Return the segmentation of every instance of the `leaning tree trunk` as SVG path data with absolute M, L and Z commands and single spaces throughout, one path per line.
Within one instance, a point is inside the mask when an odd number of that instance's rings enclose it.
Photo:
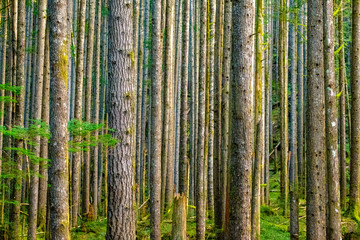
M 308 0 L 308 25 L 307 44 L 308 48 L 307 73 L 307 146 L 306 152 L 307 154 L 307 175 L 306 193 L 307 239 L 311 240 L 315 239 L 319 240 L 326 239 L 326 187 L 325 175 L 326 169 L 325 136 L 325 104 L 324 88 L 323 33 L 323 6 L 321 0 Z
M 69 226 L 69 208 L 68 185 L 68 154 L 67 143 L 68 139 L 67 128 L 67 87 L 68 75 L 67 30 L 67 7 L 66 0 L 52 0 L 48 1 L 50 17 L 49 27 L 50 67 L 50 132 L 51 132 L 49 149 L 50 153 L 51 165 L 49 171 L 50 197 L 49 201 L 50 205 L 50 227 L 51 239 L 61 239 L 66 240 L 70 239 Z
M 251 179 L 252 159 L 254 152 L 253 148 L 254 130 L 253 92 L 252 83 L 253 76 L 254 38 L 255 2 L 254 0 L 245 0 L 243 1 L 233 1 L 232 12 L 232 69 L 234 69 L 231 80 L 230 120 L 231 130 L 230 134 L 229 177 L 230 188 L 229 199 L 230 208 L 229 223 L 229 239 L 238 239 L 249 240 L 251 237 Z
M 135 60 L 132 55 L 133 53 L 133 31 L 131 22 L 133 8 L 127 1 L 109 1 L 109 101 L 109 129 L 116 129 L 112 134 L 115 138 L 121 141 L 113 148 L 109 149 L 108 162 L 108 177 L 107 181 L 108 185 L 108 218 L 106 239 L 135 239 L 136 235 L 135 231 L 136 225 L 136 206 L 135 193 L 134 168 L 133 164 L 135 149 L 134 150 L 135 125 L 135 108 L 134 108 L 136 100 L 134 66 Z

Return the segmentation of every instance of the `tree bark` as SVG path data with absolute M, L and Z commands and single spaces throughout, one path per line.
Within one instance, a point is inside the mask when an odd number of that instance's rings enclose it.
M 81 0 L 78 7 L 76 39 L 76 73 L 76 77 L 75 89 L 76 87 L 74 110 L 74 119 L 82 122 L 82 105 L 83 85 L 84 57 L 84 44 L 85 22 L 86 2 L 85 0 Z M 72 226 L 75 227 L 77 226 L 77 219 L 79 212 L 80 190 L 80 172 L 81 152 L 82 151 L 78 150 L 73 153 L 72 164 L 72 179 L 71 183 L 72 195 Z M 82 141 L 80 136 L 74 136 L 74 144 L 78 144 Z
M 48 7 L 50 15 L 49 21 L 50 73 L 50 130 L 51 134 L 50 139 L 50 154 L 51 164 L 49 172 L 49 182 L 51 186 L 50 191 L 50 232 L 51 234 L 50 239 L 57 240 L 65 240 L 70 239 L 69 226 L 68 167 L 68 160 L 67 143 L 68 139 L 67 128 L 67 84 L 68 80 L 67 76 L 68 72 L 67 41 L 67 5 L 66 0 L 51 0 Z
M 339 94 L 341 93 L 339 101 L 340 109 L 340 120 L 339 118 L 340 123 L 339 128 L 340 126 L 340 154 L 339 152 L 340 160 L 340 194 L 341 208 L 346 210 L 346 198 L 347 194 L 346 177 L 346 106 L 345 108 L 346 102 L 345 98 L 346 94 L 345 86 L 346 78 L 345 53 L 344 37 L 343 20 L 343 1 L 339 0 L 339 6 L 341 6 L 338 15 L 338 21 L 339 47 L 341 47 L 339 54 Z
M 254 37 L 253 33 L 255 16 L 255 0 L 245 0 L 243 1 L 233 1 L 232 12 L 232 68 L 233 70 L 231 82 L 231 102 L 230 106 L 231 116 L 230 121 L 231 129 L 229 143 L 230 141 L 230 153 L 229 157 L 230 161 L 229 168 L 230 183 L 229 202 L 230 206 L 229 225 L 229 239 L 242 239 L 247 240 L 251 238 L 251 181 L 252 157 L 254 153 L 253 145 L 254 135 L 254 122 L 252 77 L 253 78 Z
M 308 26 L 307 39 L 308 52 L 307 65 L 307 147 L 306 151 L 307 155 L 307 168 L 306 201 L 307 205 L 306 209 L 307 223 L 307 239 L 318 239 L 316 240 L 326 239 L 326 183 L 325 179 L 326 167 L 325 138 L 325 100 L 324 81 L 323 24 L 323 5 L 321 0 L 308 0 L 308 19 L 307 26 Z
M 351 141 L 350 172 L 350 191 L 349 208 L 350 212 L 355 219 L 359 219 L 360 204 L 359 181 L 359 164 L 360 151 L 359 147 L 360 141 L 360 96 L 360 86 L 358 80 L 360 77 L 360 51 L 359 47 L 360 33 L 360 0 L 352 0 L 352 35 L 351 58 L 351 127 Z
M 135 112 L 135 102 L 136 100 L 134 67 L 135 61 L 133 54 L 133 31 L 131 22 L 133 9 L 131 3 L 124 1 L 109 1 L 109 108 L 109 129 L 116 129 L 112 136 L 121 141 L 114 148 L 109 148 L 108 163 L 108 218 L 106 239 L 135 239 L 136 235 L 136 209 L 134 172 L 135 170 L 134 162 Z
M 198 128 L 197 151 L 196 176 L 195 186 L 196 192 L 196 239 L 201 240 L 205 239 L 205 195 L 204 191 L 205 159 L 205 103 L 206 81 L 206 77 L 207 39 L 206 40 L 207 32 L 207 0 L 200 0 L 200 33 L 199 56 L 199 75 L 198 82 L 199 80 L 198 102 L 199 106 L 198 115 Z
M 154 0 L 151 11 L 152 15 L 151 57 L 152 61 L 151 70 L 151 93 L 150 97 L 151 105 L 150 132 L 149 139 L 151 143 L 150 154 L 150 209 L 150 223 L 152 231 L 151 234 L 151 239 L 157 240 L 161 239 L 160 221 L 161 215 L 160 209 L 161 191 L 161 184 L 165 184 L 161 180 L 161 132 L 162 128 L 161 119 L 162 106 L 161 101 L 162 83 L 162 45 L 161 22 L 161 0 Z

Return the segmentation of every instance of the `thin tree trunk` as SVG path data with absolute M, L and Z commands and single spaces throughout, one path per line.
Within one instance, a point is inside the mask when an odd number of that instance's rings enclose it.
M 77 19 L 76 44 L 76 82 L 75 86 L 76 90 L 75 98 L 74 111 L 74 119 L 80 122 L 82 121 L 82 107 L 83 83 L 84 61 L 84 44 L 85 22 L 86 0 L 80 0 L 79 2 Z M 73 153 L 72 164 L 72 179 L 71 183 L 72 195 L 72 226 L 77 228 L 77 219 L 79 212 L 80 190 L 80 172 L 81 152 L 78 148 L 77 151 Z M 78 144 L 82 141 L 80 136 L 74 136 L 74 144 Z
M 157 240 L 161 239 L 160 221 L 161 217 L 160 207 L 161 193 L 161 184 L 165 184 L 161 180 L 161 132 L 162 128 L 161 119 L 162 106 L 161 101 L 162 83 L 162 45 L 161 22 L 161 0 L 154 0 L 151 11 L 152 21 L 151 52 L 152 65 L 151 66 L 151 93 L 150 97 L 151 105 L 150 132 L 149 139 L 151 143 L 150 154 L 150 159 L 149 163 L 150 167 L 150 223 L 152 231 L 151 234 L 151 239 Z
M 47 124 L 49 124 L 49 101 L 50 83 L 49 48 L 49 27 L 47 23 L 46 30 L 44 59 L 43 82 L 43 89 L 42 102 L 41 119 Z M 41 178 L 39 180 L 39 189 L 38 212 L 38 222 L 39 230 L 46 230 L 46 211 L 47 205 L 48 175 L 48 171 L 47 162 L 43 160 L 40 163 L 40 174 Z M 42 136 L 41 140 L 40 153 L 42 154 L 39 156 L 43 159 L 48 159 L 48 139 Z
M 35 91 L 33 95 L 34 99 L 33 103 L 32 108 L 31 118 L 37 120 L 41 119 L 42 105 L 44 70 L 44 66 L 45 58 L 44 60 L 45 44 L 46 16 L 46 12 L 47 2 L 44 0 L 38 1 L 38 16 L 37 49 L 36 58 L 37 56 L 37 61 L 35 79 Z M 39 192 L 39 163 L 36 161 L 32 161 L 30 166 L 32 171 L 31 179 L 30 184 L 29 207 L 28 230 L 28 239 L 36 240 L 36 233 L 38 208 Z M 36 136 L 34 140 L 33 152 L 36 157 L 40 157 L 40 143 L 41 139 L 40 136 Z
M 214 220 L 216 229 L 222 229 L 222 225 L 224 221 L 224 217 L 221 206 L 225 201 L 225 195 L 221 194 L 222 189 L 220 179 L 221 166 L 221 162 L 222 158 L 220 157 L 222 152 L 221 143 L 222 134 L 221 129 L 222 123 L 221 119 L 222 109 L 222 74 L 223 68 L 222 64 L 223 58 L 223 42 L 224 13 L 223 15 L 224 7 L 224 0 L 216 0 L 216 10 L 215 33 L 215 41 L 214 78 L 214 136 L 213 159 L 213 171 L 214 205 Z M 221 236 L 220 230 L 217 234 L 219 238 Z
M 290 238 L 295 240 L 299 238 L 299 210 L 298 187 L 298 174 L 297 147 L 298 146 L 297 139 L 297 119 L 296 108 L 297 102 L 296 96 L 297 66 L 297 41 L 296 24 L 291 23 L 289 27 L 289 55 L 291 63 L 290 64 L 290 71 L 291 93 L 291 99 L 290 122 L 290 169 L 289 173 L 290 191 Z M 297 20 L 297 12 L 290 14 L 290 18 Z M 292 8 L 295 8 L 297 3 L 293 0 L 290 3 Z
M 229 157 L 230 161 L 229 180 L 230 185 L 229 198 L 230 209 L 229 222 L 229 239 L 238 239 L 249 240 L 251 237 L 251 181 L 252 157 L 254 153 L 253 147 L 254 131 L 253 91 L 252 82 L 253 75 L 254 39 L 255 1 L 253 0 L 233 1 L 232 12 L 232 69 L 234 69 L 232 74 L 231 85 L 230 123 L 231 127 L 230 140 L 230 153 Z
M 281 199 L 283 206 L 283 214 L 287 216 L 288 206 L 288 191 L 289 187 L 288 174 L 288 57 L 287 59 L 288 51 L 287 49 L 288 37 L 287 6 L 287 1 L 283 0 L 280 0 L 280 4 L 279 43 L 279 71 L 280 93 L 281 129 L 281 173 Z
M 101 0 L 97 0 L 97 18 L 96 27 L 95 60 L 95 81 L 94 92 L 95 90 L 94 98 L 93 121 L 94 124 L 99 124 L 99 112 L 100 90 L 100 68 L 101 40 Z M 101 196 L 102 195 L 98 196 L 98 177 L 99 179 L 98 171 L 99 149 L 97 144 L 93 149 L 93 155 L 92 153 L 93 163 L 93 201 L 94 219 L 97 219 L 98 209 L 98 205 L 99 197 L 101 201 Z M 94 132 L 95 142 L 98 138 L 98 131 Z
M 206 52 L 207 50 L 207 42 L 206 38 L 207 34 L 207 1 L 201 0 L 200 3 L 200 33 L 199 56 L 199 75 L 198 82 L 199 80 L 198 102 L 199 106 L 198 115 L 198 132 L 197 151 L 196 176 L 195 186 L 196 192 L 196 239 L 201 240 L 205 239 L 205 208 L 204 187 L 205 155 L 205 103 L 206 95 L 205 97 L 206 87 L 206 68 L 207 64 L 206 60 L 207 56 Z
M 262 67 L 263 61 L 263 53 L 262 49 L 263 39 L 263 9 L 264 7 L 263 0 L 256 0 L 255 38 L 255 94 L 254 98 L 255 104 L 255 117 L 254 115 L 255 123 L 255 155 L 253 167 L 252 192 L 251 217 L 251 226 L 252 240 L 260 239 L 260 217 L 261 195 L 261 190 L 260 186 L 261 180 L 261 171 L 262 161 L 264 157 L 264 126 L 263 109 L 264 111 L 263 96 L 264 92 L 263 91 L 263 71 Z
M 340 120 L 339 118 L 340 124 L 340 154 L 339 152 L 340 160 L 340 188 L 341 208 L 346 210 L 346 198 L 347 194 L 346 179 L 346 109 L 345 104 L 346 106 L 346 102 L 345 95 L 346 97 L 345 85 L 346 77 L 345 54 L 344 36 L 343 21 L 343 1 L 339 0 L 339 5 L 341 8 L 338 14 L 338 25 L 339 43 L 339 47 L 341 47 L 339 54 L 339 91 L 340 97 L 339 101 L 340 109 Z
M 360 110 L 359 112 L 360 104 L 360 86 L 357 81 L 360 77 L 360 71 L 359 67 L 360 63 L 360 51 L 359 47 L 360 33 L 360 0 L 352 0 L 352 35 L 351 58 L 351 127 L 351 141 L 350 174 L 350 191 L 349 208 L 350 212 L 355 219 L 359 219 L 360 204 L 359 181 L 359 163 L 360 151 L 359 147 L 360 141 Z

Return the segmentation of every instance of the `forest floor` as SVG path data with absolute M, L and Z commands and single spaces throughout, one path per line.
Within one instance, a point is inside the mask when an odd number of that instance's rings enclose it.
M 279 173 L 278 173 L 270 177 L 270 206 L 261 206 L 261 239 L 266 240 L 287 240 L 290 238 L 289 229 L 290 221 L 289 217 L 284 217 L 282 213 L 282 207 L 279 199 L 280 195 L 280 188 Z M 106 219 L 102 218 L 97 221 L 82 223 L 80 227 L 72 230 L 71 234 L 72 240 L 101 240 L 105 239 L 106 229 Z M 299 239 L 306 239 L 306 203 L 304 199 L 300 199 L 299 206 Z M 146 239 L 150 239 L 149 215 L 138 221 L 137 230 L 137 239 L 145 240 Z M 161 225 L 162 231 L 162 239 L 171 239 L 171 211 L 165 215 Z M 187 231 L 189 239 L 195 239 L 196 233 L 196 220 L 194 216 L 189 216 L 187 222 Z M 213 221 L 208 219 L 206 222 L 206 239 L 215 239 L 216 232 L 213 226 Z M 345 218 L 342 222 L 346 222 L 343 231 L 347 232 L 347 225 L 348 225 L 356 231 L 357 225 L 354 221 Z M 193 211 L 193 206 L 189 212 Z M 39 239 L 44 239 L 39 236 Z
M 261 239 L 268 240 L 276 239 L 277 240 L 288 240 L 290 237 L 289 230 L 290 218 L 282 216 L 282 210 L 279 199 L 280 193 L 280 188 L 279 175 L 277 174 L 270 177 L 270 206 L 261 206 Z M 95 222 L 89 222 L 82 225 L 82 227 L 72 231 L 72 239 L 77 240 L 97 240 L 104 239 L 106 232 L 106 219 L 102 219 Z M 150 233 L 148 215 L 138 222 L 137 231 L 137 239 L 149 239 Z M 306 239 L 306 231 L 305 204 L 305 200 L 300 199 L 299 213 L 300 235 L 300 239 Z M 166 214 L 162 223 L 162 239 L 170 239 L 171 235 L 171 213 Z M 189 217 L 187 223 L 187 230 L 189 239 L 195 239 L 196 233 L 196 226 L 195 217 Z M 206 239 L 215 239 L 215 231 L 212 220 L 206 220 Z

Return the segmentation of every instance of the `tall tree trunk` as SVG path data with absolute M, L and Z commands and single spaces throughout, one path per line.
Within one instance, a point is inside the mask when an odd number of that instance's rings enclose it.
M 326 124 L 326 146 L 327 176 L 327 192 L 328 196 L 327 207 L 327 239 L 338 239 L 342 238 L 341 227 L 341 217 L 340 196 L 339 173 L 338 144 L 338 119 L 336 93 L 335 66 L 334 49 L 334 38 L 335 32 L 333 10 L 333 0 L 323 0 L 324 41 L 324 56 L 325 90 Z
M 95 51 L 96 49 L 95 56 L 95 67 L 94 96 L 93 123 L 99 124 L 99 112 L 100 90 L 100 69 L 101 39 L 101 0 L 97 0 L 97 9 L 96 36 Z M 99 162 L 98 164 L 99 156 L 99 149 L 97 144 L 92 150 L 93 152 L 92 156 L 93 160 L 93 201 L 94 219 L 97 220 L 98 209 L 98 205 L 99 197 L 101 201 L 101 196 L 102 195 L 98 196 L 98 180 L 99 176 L 98 171 Z M 98 131 L 94 132 L 95 142 L 98 138 Z
M 208 147 L 208 181 L 204 184 L 208 184 L 207 191 L 207 206 L 209 218 L 213 219 L 214 215 L 214 183 L 213 179 L 214 161 L 214 103 L 215 93 L 214 89 L 215 81 L 215 58 L 214 54 L 215 50 L 215 38 L 216 11 L 216 0 L 211 0 L 209 4 L 209 13 L 208 26 L 209 30 L 208 43 L 208 49 L 209 58 L 208 56 L 209 66 L 208 78 L 209 80 L 209 110 Z
M 46 209 L 48 204 L 47 201 L 48 179 L 48 169 L 47 165 L 48 165 L 46 161 L 40 161 L 40 168 L 39 172 L 41 176 L 39 180 L 39 189 L 38 212 L 38 222 L 39 230 L 46 230 Z M 44 59 L 43 82 L 43 89 L 42 102 L 41 119 L 47 124 L 49 124 L 49 100 L 50 82 L 49 49 L 49 27 L 47 23 L 46 30 Z M 43 159 L 48 159 L 48 139 L 42 136 L 41 140 L 40 153 L 41 153 L 40 157 Z
M 169 185 L 173 185 L 173 178 L 167 182 L 168 176 L 172 174 L 166 171 L 173 171 L 173 167 L 171 168 L 167 166 L 174 166 L 173 161 L 174 161 L 173 150 L 172 151 L 169 149 L 174 147 L 174 131 L 175 131 L 173 122 L 174 114 L 174 58 L 175 54 L 174 47 L 174 28 L 175 6 L 175 1 L 171 0 L 168 0 L 166 6 L 166 13 L 165 58 L 164 85 L 164 116 L 162 134 L 162 163 L 161 161 L 162 177 L 162 213 L 166 212 L 171 206 L 172 200 L 172 194 L 169 194 Z
M 254 153 L 253 146 L 254 122 L 252 77 L 253 78 L 254 37 L 253 33 L 255 16 L 255 0 L 245 0 L 243 1 L 234 1 L 232 8 L 232 69 L 234 69 L 232 74 L 231 85 L 230 123 L 231 127 L 230 140 L 230 164 L 229 181 L 230 185 L 229 200 L 230 207 L 229 226 L 229 239 L 242 239 L 247 240 L 251 238 L 251 181 L 252 157 Z
M 263 42 L 263 11 L 264 7 L 263 0 L 256 0 L 255 38 L 255 94 L 254 98 L 255 104 L 255 113 L 254 117 L 255 121 L 255 155 L 253 167 L 252 192 L 251 219 L 251 226 L 252 240 L 260 239 L 260 217 L 261 195 L 260 182 L 261 184 L 261 173 L 262 163 L 264 156 L 264 122 L 263 113 L 264 109 L 263 98 L 264 94 L 263 89 L 264 84 L 263 81 L 263 52 L 262 48 Z
M 360 104 L 360 85 L 358 84 L 358 80 L 360 77 L 360 71 L 359 67 L 360 63 L 360 51 L 359 47 L 360 41 L 360 0 L 352 0 L 352 35 L 351 58 L 351 126 L 351 142 L 350 173 L 350 195 L 349 204 L 350 212 L 355 219 L 359 219 L 360 204 L 359 181 L 359 164 L 360 151 L 359 147 L 360 141 L 360 110 L 359 112 Z
M 181 108 L 180 135 L 179 158 L 179 193 L 178 197 L 175 197 L 174 205 L 173 222 L 173 226 L 177 225 L 176 224 L 176 219 L 180 219 L 179 223 L 184 223 L 180 226 L 182 231 L 176 231 L 181 234 L 176 238 L 175 233 L 176 226 L 173 232 L 173 239 L 182 239 L 186 239 L 186 221 L 187 211 L 186 212 L 187 203 L 186 202 L 188 194 L 188 176 L 189 162 L 187 154 L 187 150 L 188 138 L 187 134 L 188 126 L 188 88 L 189 46 L 189 40 L 190 4 L 190 0 L 183 0 L 182 35 L 182 48 L 181 71 Z M 174 211 L 177 204 L 179 210 L 184 209 L 178 212 Z
M 220 181 L 221 164 L 220 162 L 222 158 L 220 157 L 221 151 L 221 138 L 222 136 L 221 131 L 222 121 L 221 123 L 222 103 L 222 80 L 223 40 L 224 12 L 224 0 L 216 0 L 216 10 L 215 33 L 215 41 L 214 78 L 214 136 L 213 159 L 213 171 L 214 205 L 214 220 L 216 229 L 222 229 L 222 225 L 224 221 L 224 218 L 221 211 L 222 210 L 221 206 L 225 201 L 225 195 L 221 194 L 222 189 Z M 220 230 L 217 235 L 220 237 Z
M 281 143 L 281 193 L 281 199 L 283 206 L 283 214 L 286 215 L 288 210 L 288 193 L 289 189 L 288 164 L 288 56 L 287 58 L 288 52 L 288 33 L 287 10 L 287 1 L 283 0 L 280 0 L 279 40 L 279 71 L 280 93 L 280 100 L 281 122 L 281 135 L 280 139 Z
M 13 82 L 15 79 L 15 84 L 17 87 L 21 87 L 20 93 L 16 95 L 15 111 L 14 120 L 14 125 L 20 127 L 24 127 L 24 114 L 25 94 L 24 90 L 25 82 L 25 70 L 24 66 L 25 54 L 25 0 L 18 1 L 14 1 L 13 6 L 14 10 L 13 15 L 14 18 L 13 23 L 13 40 L 16 40 L 16 44 L 13 45 L 14 51 L 13 60 L 15 64 L 13 66 L 13 77 Z M 12 186 L 13 188 L 11 196 L 11 200 L 17 202 L 17 204 L 13 204 L 10 212 L 11 224 L 11 231 L 13 235 L 9 237 L 13 239 L 18 239 L 18 227 L 20 223 L 20 212 L 22 184 L 22 179 L 18 174 L 15 178 Z M 23 163 L 23 157 L 19 150 L 15 150 L 14 153 L 15 167 L 16 171 L 21 172 Z M 15 138 L 14 145 L 15 149 L 24 149 L 24 141 L 20 137 L 19 139 Z
M 197 151 L 196 178 L 195 184 L 196 194 L 196 238 L 199 240 L 205 239 L 205 208 L 204 187 L 205 155 L 205 104 L 206 80 L 206 76 L 207 56 L 206 52 L 207 48 L 207 42 L 206 38 L 207 34 L 207 1 L 201 0 L 199 8 L 200 8 L 200 33 L 199 56 L 199 75 L 198 82 L 199 80 L 198 102 L 199 106 L 198 115 L 198 128 Z
M 304 153 L 304 78 L 303 48 L 303 33 L 304 33 L 303 29 L 304 27 L 298 24 L 297 29 L 297 77 L 298 98 L 297 101 L 297 152 L 298 174 L 298 193 L 301 197 L 304 191 L 303 186 L 303 178 L 305 169 L 303 167 L 304 157 L 303 159 Z M 303 17 L 303 13 L 299 12 L 302 14 L 298 14 L 298 21 L 301 25 L 304 23 Z M 303 8 L 299 5 L 303 4 L 298 0 L 298 8 L 302 10 Z
M 83 87 L 84 55 L 84 42 L 85 26 L 85 22 L 86 0 L 80 0 L 79 2 L 77 19 L 76 44 L 76 77 L 76 81 L 75 85 L 76 91 L 75 97 L 74 112 L 74 119 L 80 122 L 82 121 L 82 104 Z M 77 226 L 77 218 L 79 213 L 80 183 L 80 172 L 81 152 L 78 148 L 77 151 L 73 153 L 72 164 L 72 179 L 71 183 L 72 195 L 72 226 L 75 227 Z M 80 136 L 74 136 L 74 144 L 78 144 L 82 141 Z
M 152 231 L 151 234 L 151 239 L 157 240 L 161 239 L 160 221 L 161 215 L 160 209 L 161 191 L 161 184 L 165 184 L 161 180 L 161 132 L 162 128 L 161 119 L 162 106 L 161 101 L 162 83 L 162 45 L 161 22 L 161 0 L 154 0 L 151 11 L 152 21 L 151 52 L 152 65 L 151 66 L 151 93 L 150 97 L 151 105 L 150 132 L 149 139 L 151 143 L 150 154 L 150 209 L 150 223 Z
M 338 21 L 339 47 L 341 47 L 339 54 L 339 91 L 340 97 L 339 101 L 340 109 L 340 120 L 339 118 L 340 123 L 339 128 L 340 126 L 340 154 L 339 152 L 340 160 L 339 158 L 340 164 L 340 194 L 341 208 L 346 210 L 346 198 L 347 194 L 346 177 L 346 106 L 345 108 L 346 100 L 345 98 L 346 94 L 345 87 L 346 77 L 345 54 L 344 36 L 343 21 L 343 1 L 339 0 L 339 6 L 341 6 L 338 15 Z
M 50 154 L 51 164 L 49 172 L 49 182 L 51 186 L 50 191 L 50 231 L 51 235 L 50 239 L 62 239 L 66 240 L 70 239 L 69 226 L 68 167 L 68 160 L 67 143 L 68 139 L 67 128 L 67 96 L 68 67 L 67 46 L 67 5 L 66 0 L 51 0 L 48 7 L 50 15 L 49 29 L 50 65 L 50 120 L 50 130 L 51 134 L 50 141 Z
M 34 99 L 33 103 L 32 110 L 31 118 L 37 120 L 41 119 L 42 105 L 44 70 L 44 66 L 45 58 L 44 60 L 45 42 L 46 18 L 46 12 L 47 2 L 44 0 L 38 1 L 38 12 L 37 53 L 36 52 L 37 61 L 35 79 L 35 91 L 33 95 Z M 37 221 L 39 193 L 39 163 L 36 161 L 32 161 L 31 166 L 32 174 L 30 184 L 29 207 L 28 230 L 28 239 L 36 240 L 36 233 Z M 41 139 L 40 136 L 36 136 L 34 141 L 33 152 L 36 157 L 40 157 L 40 143 Z
M 318 239 L 316 240 L 326 239 L 326 183 L 325 179 L 326 167 L 325 138 L 325 110 L 324 81 L 323 24 L 323 5 L 321 0 L 308 0 L 308 25 L 307 46 L 308 46 L 307 75 L 307 147 L 306 151 L 307 155 L 307 184 L 306 201 L 307 205 L 306 209 L 307 223 L 307 239 Z
M 298 187 L 298 176 L 297 145 L 298 147 L 297 138 L 297 121 L 296 108 L 297 102 L 296 96 L 297 66 L 297 41 L 296 24 L 291 23 L 289 27 L 289 57 L 291 62 L 290 65 L 291 99 L 290 122 L 290 169 L 289 173 L 290 191 L 290 239 L 299 239 L 299 210 Z M 290 14 L 290 18 L 297 20 L 297 12 Z M 296 8 L 296 4 L 295 0 L 291 0 L 290 4 L 292 8 Z
M 91 109 L 92 83 L 93 61 L 94 38 L 95 26 L 95 12 L 96 0 L 89 0 L 89 13 L 87 39 L 86 48 L 87 46 L 86 53 L 86 75 L 85 80 L 86 78 L 85 97 L 85 121 L 89 123 L 91 122 Z M 83 191 L 82 200 L 82 214 L 86 216 L 89 214 L 90 196 L 90 149 L 89 149 L 83 153 L 84 159 L 83 157 L 84 165 L 84 184 L 82 187 Z M 90 133 L 85 138 L 86 141 L 90 141 Z M 92 157 L 92 161 L 94 161 L 93 156 Z
M 125 1 L 109 1 L 109 68 L 109 128 L 117 130 L 112 135 L 116 138 L 122 140 L 115 147 L 110 149 L 108 160 L 108 214 L 107 212 L 108 219 L 106 239 L 135 239 L 136 217 L 135 205 L 136 206 L 135 193 L 134 168 L 133 164 L 135 150 L 134 149 L 135 119 L 134 121 L 136 96 L 135 91 L 135 79 L 134 70 L 135 60 L 132 55 L 133 53 L 133 32 L 132 25 L 127 23 L 131 22 L 133 9 L 131 5 Z

